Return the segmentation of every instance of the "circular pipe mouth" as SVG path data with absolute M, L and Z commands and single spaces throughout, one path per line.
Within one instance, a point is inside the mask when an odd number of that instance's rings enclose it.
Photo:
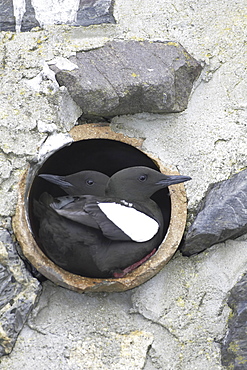
M 38 199 L 42 192 L 46 191 L 55 197 L 66 194 L 56 186 L 36 176 L 40 173 L 50 173 L 62 175 L 66 175 L 88 169 L 102 172 L 110 176 L 114 173 L 124 168 L 134 166 L 148 166 L 168 175 L 179 174 L 164 167 L 160 160 L 153 157 L 139 149 L 142 141 L 111 132 L 110 127 L 91 124 L 74 127 L 71 131 L 71 135 L 75 141 L 71 145 L 58 150 L 34 171 L 27 171 L 20 180 L 18 202 L 15 215 L 13 219 L 13 226 L 16 237 L 19 242 L 23 255 L 40 273 L 50 280 L 59 285 L 78 292 L 94 291 L 98 292 L 123 291 L 134 288 L 148 280 L 158 273 L 172 257 L 177 249 L 182 238 L 185 226 L 187 213 L 187 203 L 184 185 L 180 184 L 173 185 L 156 193 L 153 198 L 162 210 L 165 227 L 165 238 L 154 255 L 139 267 L 122 278 L 96 278 L 80 276 L 65 270 L 53 263 L 43 252 L 38 240 L 38 223 L 33 213 L 33 199 Z

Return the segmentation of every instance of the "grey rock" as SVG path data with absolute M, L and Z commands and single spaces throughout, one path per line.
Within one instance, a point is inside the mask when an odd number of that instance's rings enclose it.
M 13 1 L 11 0 L 2 0 L 0 3 L 0 31 L 9 31 L 14 32 L 15 30 L 15 25 L 16 23 L 14 13 L 13 5 Z
M 231 308 L 232 312 L 229 319 L 228 326 L 228 332 L 223 342 L 221 347 L 222 359 L 222 364 L 228 368 L 234 370 L 245 370 L 247 367 L 247 273 L 242 278 L 232 289 L 228 300 L 228 304 Z
M 0 231 L 0 356 L 2 356 L 10 353 L 16 341 L 18 335 L 26 321 L 29 314 L 34 305 L 35 301 L 41 290 L 41 287 L 39 283 L 26 269 L 15 248 L 14 243 L 8 231 L 2 228 Z
M 38 21 L 35 16 L 35 11 L 32 5 L 32 4 L 31 0 L 25 0 L 26 10 L 23 16 L 21 24 L 21 30 L 22 32 L 29 31 L 33 28 L 35 27 L 39 27 L 40 25 Z
M 114 0 L 80 0 L 80 4 L 77 13 L 77 18 L 73 25 L 78 26 L 86 26 L 95 24 L 108 23 L 116 23 L 113 14 L 113 10 Z
M 79 52 L 69 60 L 79 67 L 70 71 L 66 70 L 58 70 L 57 66 L 52 67 L 56 74 L 56 78 L 59 84 L 66 86 L 71 96 L 81 108 L 86 117 L 110 117 L 118 115 L 146 112 L 156 113 L 175 112 L 183 111 L 187 106 L 189 96 L 194 82 L 201 72 L 201 65 L 192 57 L 186 51 L 180 44 L 173 42 L 162 42 L 114 41 L 106 43 L 103 47 L 85 52 Z
M 199 210 L 195 219 L 190 227 L 186 236 L 184 245 L 181 248 L 183 255 L 189 256 L 193 254 L 198 253 L 215 244 L 230 239 L 234 239 L 246 233 L 247 231 L 247 215 L 246 211 L 247 205 L 247 170 L 244 170 L 231 177 L 230 179 L 213 184 L 210 185 L 199 207 Z

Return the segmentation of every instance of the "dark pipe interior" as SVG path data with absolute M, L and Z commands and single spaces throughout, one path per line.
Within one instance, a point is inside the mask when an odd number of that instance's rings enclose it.
M 67 175 L 84 170 L 94 170 L 102 172 L 109 176 L 122 169 L 135 166 L 146 166 L 160 171 L 154 161 L 141 151 L 134 147 L 125 143 L 118 141 L 106 139 L 89 139 L 74 142 L 70 145 L 58 150 L 46 160 L 37 174 L 44 173 L 58 175 Z M 29 217 L 32 231 L 35 239 L 38 244 L 38 222 L 33 213 L 33 199 L 38 199 L 43 192 L 48 192 L 54 197 L 65 195 L 64 191 L 56 185 L 36 176 L 32 184 L 29 195 Z M 171 203 L 168 189 L 166 188 L 155 193 L 152 197 L 160 207 L 163 215 L 165 227 L 165 234 L 169 226 L 171 211 Z

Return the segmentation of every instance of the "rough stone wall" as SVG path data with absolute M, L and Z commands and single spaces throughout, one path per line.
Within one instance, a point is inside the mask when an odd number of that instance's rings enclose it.
M 15 211 L 18 179 L 30 161 L 35 159 L 38 149 L 48 136 L 55 138 L 56 133 L 66 134 L 82 113 L 63 88 L 59 88 L 46 65 L 55 58 L 68 57 L 76 51 L 85 50 L 102 45 L 108 40 L 121 39 L 174 40 L 181 43 L 197 60 L 201 60 L 204 66 L 201 78 L 197 81 L 187 109 L 183 113 L 160 115 L 143 113 L 132 116 L 115 117 L 112 121 L 111 128 L 131 136 L 144 138 L 144 149 L 155 154 L 168 166 L 178 169 L 181 173 L 192 176 L 193 180 L 186 185 L 191 216 L 210 183 L 226 179 L 232 174 L 246 167 L 246 99 L 247 95 L 246 62 L 246 31 L 245 0 L 234 0 L 213 2 L 208 0 L 190 1 L 116 0 L 114 10 L 115 24 L 73 28 L 66 26 L 49 26 L 26 33 L 0 32 L 0 65 L 1 69 L 0 110 L 0 153 L 1 159 L 0 200 L 1 228 L 11 230 L 11 217 Z M 219 244 L 195 257 L 182 257 L 178 252 L 173 260 L 154 278 L 140 287 L 125 293 L 80 295 L 55 286 L 49 282 L 43 283 L 43 292 L 36 308 L 31 314 L 19 336 L 11 354 L 0 359 L 1 369 L 32 369 L 38 362 L 41 369 L 133 369 L 218 370 L 226 368 L 221 364 L 220 343 L 225 334 L 230 309 L 226 301 L 230 290 L 247 270 L 246 239 L 242 238 Z M 244 369 L 247 364 L 243 362 L 237 369 Z

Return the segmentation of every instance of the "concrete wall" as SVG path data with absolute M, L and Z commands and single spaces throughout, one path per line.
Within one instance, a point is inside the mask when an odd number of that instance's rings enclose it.
M 187 109 L 181 113 L 164 115 L 140 114 L 113 118 L 111 128 L 130 136 L 145 138 L 143 148 L 161 158 L 164 164 L 192 177 L 193 181 L 186 184 L 191 215 L 210 183 L 228 178 L 232 174 L 246 167 L 246 117 L 247 80 L 246 75 L 246 1 L 234 0 L 213 2 L 208 0 L 163 1 L 141 0 L 116 0 L 114 10 L 116 24 L 74 28 L 67 26 L 50 26 L 27 33 L 1 32 L 0 37 L 1 74 L 0 105 L 0 152 L 1 164 L 0 201 L 1 227 L 11 229 L 11 217 L 15 211 L 18 179 L 47 137 L 57 133 L 66 133 L 73 127 L 81 113 L 64 88 L 59 89 L 46 65 L 55 58 L 68 57 L 77 50 L 85 50 L 104 44 L 108 39 L 171 40 L 180 42 L 191 55 L 202 62 L 204 69 L 194 88 Z M 189 258 L 181 256 L 179 252 L 157 276 L 143 285 L 125 293 L 80 295 L 56 286 L 49 282 L 43 283 L 43 291 L 38 303 L 21 332 L 12 353 L 0 359 L 2 369 L 111 369 L 131 369 L 218 370 L 222 368 L 219 342 L 225 334 L 230 310 L 226 302 L 230 290 L 246 270 L 247 252 L 245 236 L 237 240 L 219 244 L 200 254 Z

